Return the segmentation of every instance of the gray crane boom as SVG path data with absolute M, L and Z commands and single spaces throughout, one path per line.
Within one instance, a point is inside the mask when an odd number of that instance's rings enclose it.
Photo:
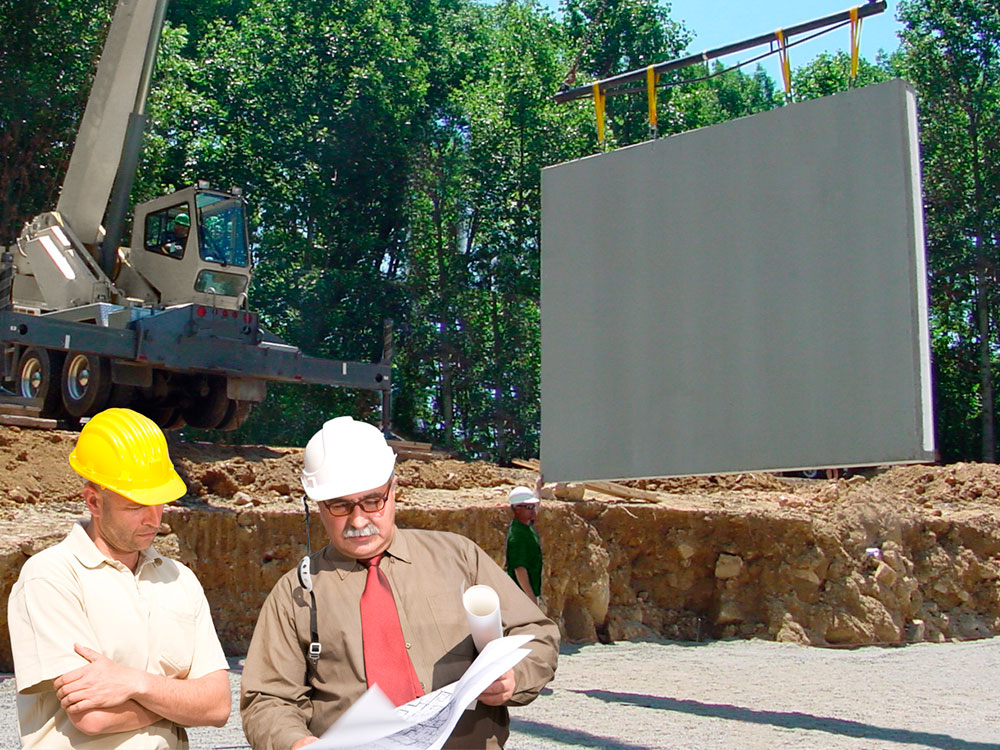
M 102 239 L 101 226 L 123 157 L 123 151 L 131 113 L 137 109 L 141 116 L 167 0 L 119 0 L 79 130 L 56 209 L 82 242 L 89 245 L 97 245 Z

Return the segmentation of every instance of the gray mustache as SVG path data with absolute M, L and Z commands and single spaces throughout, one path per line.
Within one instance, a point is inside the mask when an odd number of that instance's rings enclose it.
M 377 527 L 372 523 L 360 529 L 358 529 L 351 527 L 345 528 L 342 536 L 345 538 L 350 538 L 376 535 L 380 532 Z

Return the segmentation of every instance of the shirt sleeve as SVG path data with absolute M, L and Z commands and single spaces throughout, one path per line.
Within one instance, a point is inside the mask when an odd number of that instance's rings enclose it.
M 86 660 L 75 652 L 74 643 L 97 649 L 99 642 L 84 614 L 85 609 L 79 593 L 67 587 L 42 578 L 29 576 L 18 581 L 8 601 L 8 623 L 15 665 L 15 679 L 18 692 L 25 693 L 41 692 L 49 687 L 48 683 L 67 672 L 87 664 Z
M 480 548 L 476 545 L 477 582 L 493 587 L 500 599 L 504 635 L 530 634 L 535 637 L 524 646 L 532 652 L 514 667 L 515 681 L 515 690 L 509 705 L 524 705 L 534 700 L 545 685 L 553 679 L 556 670 L 560 639 L 558 627 L 526 596 L 512 579 Z
M 241 693 L 241 711 L 243 727 L 248 741 L 255 750 L 286 750 L 296 741 L 313 733 L 307 727 L 313 715 L 307 682 L 307 661 L 298 639 L 292 604 L 292 587 L 287 576 L 279 580 L 264 603 L 254 630 L 243 671 Z
M 229 665 L 215 629 L 209 604 L 199 583 L 197 595 L 200 599 L 195 616 L 195 643 L 194 654 L 188 678 L 195 679 L 219 670 L 227 670 Z

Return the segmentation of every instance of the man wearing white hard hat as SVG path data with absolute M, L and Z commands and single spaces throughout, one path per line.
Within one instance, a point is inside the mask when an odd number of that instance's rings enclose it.
M 537 604 L 541 595 L 541 586 L 543 562 L 540 541 L 535 527 L 539 499 L 533 490 L 524 486 L 518 486 L 510 491 L 508 498 L 513 518 L 508 528 L 506 540 L 506 564 L 507 572 L 529 598 Z
M 508 706 L 530 703 L 554 675 L 559 643 L 558 630 L 484 551 L 465 537 L 447 532 L 397 528 L 395 524 L 395 455 L 376 427 L 343 417 L 327 421 L 305 447 L 302 480 L 307 497 L 315 502 L 330 543 L 280 579 L 267 598 L 256 625 L 243 672 L 241 706 L 244 731 L 253 749 L 296 750 L 311 744 L 375 683 L 397 706 L 458 680 L 477 656 L 462 602 L 463 591 L 476 584 L 491 586 L 499 595 L 504 635 L 531 634 L 530 654 L 485 690 L 471 710 L 465 711 L 444 748 L 502 748 L 509 734 Z

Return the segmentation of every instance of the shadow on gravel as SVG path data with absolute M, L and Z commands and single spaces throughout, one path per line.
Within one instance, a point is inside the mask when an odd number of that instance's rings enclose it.
M 858 722 L 795 712 L 762 711 L 724 704 L 709 704 L 691 700 L 684 700 L 639 694 L 623 693 L 595 690 L 573 690 L 573 692 L 604 701 L 686 713 L 704 717 L 773 725 L 785 728 L 825 732 L 850 737 L 917 745 L 945 750 L 1000 750 L 1000 744 L 968 741 L 941 734 L 901 729 L 885 728 Z
M 523 734 L 564 743 L 569 747 L 578 748 L 599 748 L 603 750 L 648 750 L 648 746 L 624 743 L 615 739 L 592 734 L 585 732 L 527 720 L 512 718 L 511 723 L 512 730 Z

